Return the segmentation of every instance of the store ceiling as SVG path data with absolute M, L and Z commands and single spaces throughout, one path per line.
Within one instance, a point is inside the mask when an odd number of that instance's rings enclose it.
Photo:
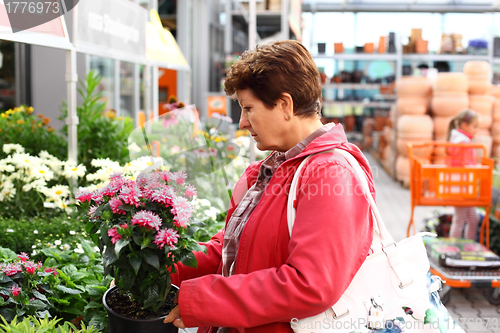
M 343 11 L 356 12 L 439 12 L 443 13 L 450 12 L 475 13 L 492 12 L 500 12 L 500 0 L 303 0 L 303 11 L 308 12 L 339 12 Z

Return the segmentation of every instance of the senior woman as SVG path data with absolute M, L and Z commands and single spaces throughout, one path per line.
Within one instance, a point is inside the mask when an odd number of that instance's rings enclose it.
M 358 161 L 366 174 L 373 192 L 373 180 L 366 160 L 358 148 L 348 142 L 341 125 L 322 124 L 320 120 L 321 96 L 320 74 L 311 56 L 304 46 L 295 41 L 281 41 L 260 46 L 243 54 L 230 68 L 225 83 L 225 92 L 232 97 L 235 93 L 241 107 L 240 128 L 248 130 L 261 150 L 274 150 L 265 160 L 251 164 L 236 185 L 231 200 L 225 227 L 207 243 L 207 254 L 197 253 L 198 268 L 194 269 L 180 265 L 172 280 L 179 287 L 178 306 L 164 319 L 178 327 L 199 327 L 199 332 L 292 332 L 290 322 L 295 318 L 299 319 L 319 314 L 333 305 L 341 296 L 370 251 L 372 239 L 372 222 L 367 201 L 360 190 L 355 190 L 359 183 L 351 167 L 343 157 L 330 152 L 319 154 L 333 148 L 339 148 L 350 152 Z M 295 224 L 290 238 L 287 223 L 287 206 L 288 190 L 296 169 L 304 158 L 314 153 L 302 171 L 297 192 Z

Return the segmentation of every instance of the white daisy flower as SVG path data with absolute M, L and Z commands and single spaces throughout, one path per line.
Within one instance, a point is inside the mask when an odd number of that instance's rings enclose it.
M 3 150 L 6 154 L 10 154 L 13 151 L 19 153 L 24 153 L 24 147 L 18 144 L 4 144 L 3 146 Z
M 44 164 L 37 164 L 39 165 L 34 165 L 30 170 L 30 174 L 31 176 L 36 178 L 37 179 L 43 179 L 48 181 L 54 178 L 54 174 L 52 170 Z
M 86 172 L 86 168 L 83 164 L 79 164 L 77 167 L 73 162 L 67 162 L 63 163 L 64 167 L 64 169 L 62 173 L 64 177 L 69 178 L 77 178 L 75 179 L 81 178 L 86 175 L 85 174 Z

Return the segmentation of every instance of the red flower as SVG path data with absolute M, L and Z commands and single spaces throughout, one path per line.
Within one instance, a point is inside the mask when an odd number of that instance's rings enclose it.
M 58 273 L 55 268 L 49 267 L 50 268 L 45 268 L 44 272 L 45 271 L 46 273 L 50 273 L 53 272 L 54 275 L 58 275 Z
M 27 262 L 25 261 L 29 260 L 29 256 L 26 253 L 22 252 L 20 252 L 22 253 L 18 255 L 18 257 L 21 261 L 22 262 Z
M 154 242 L 160 249 L 164 247 L 165 245 L 169 245 L 171 247 L 178 242 L 178 238 L 180 237 L 176 231 L 172 229 L 161 229 L 157 234 Z
M 123 203 L 120 199 L 116 198 L 112 198 L 109 202 L 109 204 L 113 213 L 116 214 L 121 214 L 126 215 L 126 211 L 123 210 L 118 208 L 119 207 L 123 205 Z
M 159 230 L 159 228 L 162 224 L 162 221 L 160 217 L 156 214 L 150 211 L 144 211 L 144 210 L 136 213 L 131 220 L 133 224 L 154 229 Z
M 92 193 L 87 190 L 81 190 L 83 191 L 79 191 L 75 196 L 75 197 L 78 201 L 83 202 L 90 201 L 92 198 Z
M 38 267 L 38 265 L 31 261 L 28 261 L 24 263 L 24 266 L 26 270 L 28 273 L 33 275 Z
M 19 294 L 21 290 L 18 285 L 14 285 L 16 286 L 12 286 L 10 289 L 14 297 L 17 297 Z

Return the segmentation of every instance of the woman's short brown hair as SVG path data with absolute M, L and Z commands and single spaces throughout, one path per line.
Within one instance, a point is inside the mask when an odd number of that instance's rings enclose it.
M 285 40 L 257 46 L 255 50 L 247 50 L 229 69 L 225 82 L 225 91 L 227 95 L 232 96 L 239 90 L 248 89 L 269 108 L 275 107 L 282 93 L 289 93 L 293 99 L 294 107 L 294 114 L 306 117 L 313 115 L 319 115 L 321 108 L 321 81 L 319 72 L 309 52 L 301 43 L 291 40 Z

